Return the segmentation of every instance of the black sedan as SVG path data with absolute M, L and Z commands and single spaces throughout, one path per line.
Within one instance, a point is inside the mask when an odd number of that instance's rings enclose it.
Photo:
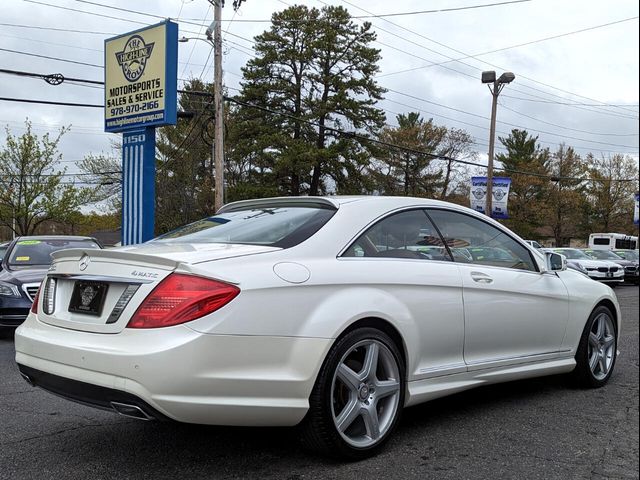
M 23 322 L 27 316 L 39 287 L 52 261 L 50 254 L 58 250 L 73 248 L 101 248 L 100 244 L 94 239 L 89 237 L 65 236 L 31 236 L 27 237 L 19 237 L 10 242 L 0 262 L 0 328 L 17 326 Z

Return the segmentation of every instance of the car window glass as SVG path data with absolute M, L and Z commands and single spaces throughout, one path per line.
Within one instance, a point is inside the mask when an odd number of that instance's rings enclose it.
M 16 242 L 7 261 L 11 268 L 17 268 L 37 266 L 49 266 L 52 262 L 51 254 L 59 250 L 74 248 L 82 248 L 99 249 L 100 247 L 97 243 L 91 240 L 61 239 L 26 239 Z
M 565 255 L 567 259 L 576 260 L 592 260 L 592 257 L 590 257 L 585 253 L 580 250 L 571 248 L 562 248 L 558 249 L 554 249 L 555 252 Z
M 371 257 L 404 258 L 430 260 L 451 261 L 451 258 L 441 238 L 431 222 L 422 210 L 412 210 L 391 215 L 379 221 L 363 233 L 347 250 L 342 256 L 347 257 Z
M 534 271 L 537 269 L 528 249 L 500 230 L 489 224 L 474 217 L 456 212 L 441 210 L 428 210 L 429 215 L 437 226 L 452 252 L 455 262 L 468 263 Z
M 314 207 L 294 206 L 273 206 L 226 212 L 191 223 L 156 238 L 152 242 L 225 243 L 233 243 L 272 246 L 285 248 L 298 244 L 317 232 L 335 213 L 335 209 Z

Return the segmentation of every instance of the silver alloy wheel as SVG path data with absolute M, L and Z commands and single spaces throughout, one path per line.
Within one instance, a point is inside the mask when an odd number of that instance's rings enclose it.
M 373 445 L 379 441 L 391 427 L 399 407 L 400 393 L 400 375 L 397 361 L 389 348 L 380 341 L 369 339 L 354 344 L 342 357 L 334 373 L 331 387 L 332 413 L 334 424 L 343 439 L 351 446 L 365 448 Z
M 588 340 L 588 360 L 590 369 L 595 379 L 602 380 L 607 376 L 610 371 L 614 361 L 616 345 L 615 331 L 612 318 L 607 313 L 601 313 L 594 321 L 590 330 Z

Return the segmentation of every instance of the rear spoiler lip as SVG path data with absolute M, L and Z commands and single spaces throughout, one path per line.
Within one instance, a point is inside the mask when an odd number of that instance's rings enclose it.
M 237 201 L 225 205 L 218 210 L 216 214 L 226 213 L 246 209 L 250 207 L 272 207 L 296 205 L 302 207 L 307 206 L 319 208 L 328 208 L 334 210 L 338 210 L 340 204 L 335 200 L 323 197 L 310 197 L 279 197 Z
M 126 261 L 129 260 L 144 263 L 149 263 L 156 267 L 164 267 L 168 269 L 174 269 L 178 267 L 181 262 L 169 259 L 161 256 L 144 254 L 140 253 L 120 250 L 74 248 L 72 249 L 60 250 L 51 254 L 54 260 L 68 260 L 79 259 L 86 255 L 94 259 L 105 259 Z

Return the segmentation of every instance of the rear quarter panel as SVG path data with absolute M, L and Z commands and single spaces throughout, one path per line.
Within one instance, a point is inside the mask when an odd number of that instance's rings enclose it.
M 605 284 L 591 279 L 578 272 L 570 270 L 557 273 L 565 284 L 569 293 L 570 301 L 570 306 L 569 319 L 566 336 L 563 342 L 563 347 L 570 349 L 575 353 L 587 320 L 595 308 L 603 301 L 610 301 L 614 306 L 619 338 L 622 327 L 622 320 L 621 311 L 617 299 L 613 290 Z

